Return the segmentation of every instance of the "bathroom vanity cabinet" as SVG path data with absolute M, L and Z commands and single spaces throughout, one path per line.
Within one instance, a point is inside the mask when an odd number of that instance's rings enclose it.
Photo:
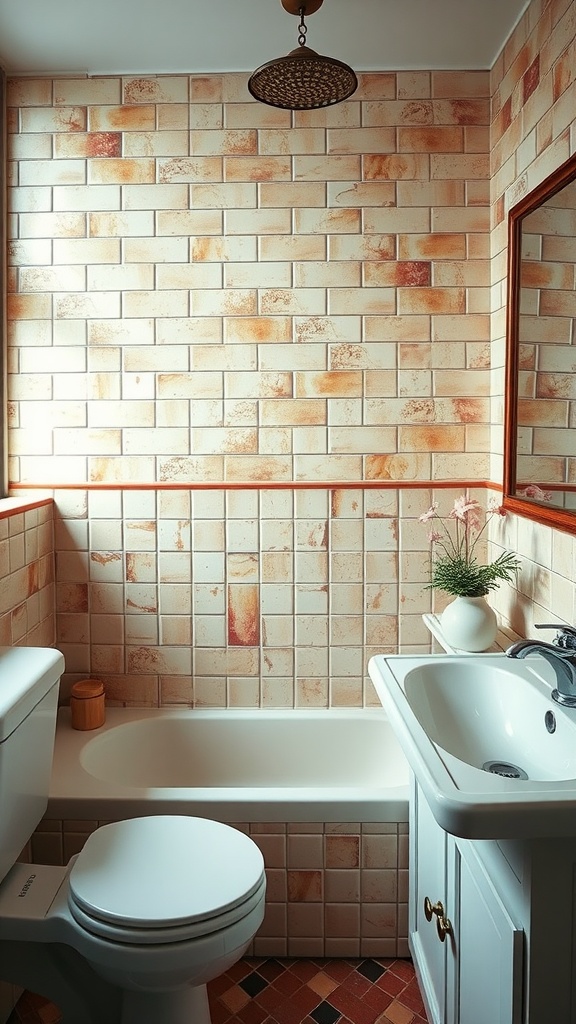
M 550 1024 L 551 1020 L 575 1022 L 576 1010 L 571 994 L 576 972 L 573 966 L 574 914 L 576 887 L 576 843 L 572 840 L 495 841 L 462 839 L 446 833 L 437 823 L 416 780 L 412 782 L 410 828 L 410 881 L 409 944 L 431 1024 Z

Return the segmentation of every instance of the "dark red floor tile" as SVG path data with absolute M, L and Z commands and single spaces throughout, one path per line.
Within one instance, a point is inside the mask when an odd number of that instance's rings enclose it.
M 354 1024 L 373 1024 L 379 1015 L 380 1011 L 347 990 L 345 985 L 342 985 L 328 996 L 327 1001 L 344 1015 L 354 1021 Z
M 373 985 L 371 989 L 364 995 L 363 1000 L 369 1005 L 378 1011 L 379 1014 L 383 1013 L 394 999 L 393 996 L 381 989 L 380 989 Z
M 266 980 L 271 981 L 284 973 L 286 969 L 285 962 L 271 958 L 259 964 L 258 971 Z
M 390 971 L 387 971 L 375 984 L 384 991 L 396 997 L 406 986 L 406 982 L 395 975 Z
M 300 979 L 304 983 L 310 980 L 318 973 L 320 969 L 314 960 L 296 960 L 292 962 L 288 962 L 287 970 Z
M 346 960 L 335 960 L 333 959 L 326 962 L 322 969 L 327 974 L 336 981 L 343 982 L 351 974 L 354 969 L 354 966 Z
M 280 975 L 271 982 L 272 986 L 288 996 L 292 994 L 302 987 L 303 983 L 298 977 L 286 969 L 283 974 Z
M 398 977 L 403 979 L 407 982 L 411 981 L 414 977 L 414 968 L 411 962 L 397 959 L 390 966 L 390 971 Z
M 263 1024 L 269 1015 L 265 1009 L 258 1004 L 255 1000 L 251 1000 L 244 1008 L 237 1012 L 236 1018 L 244 1024 Z
M 401 993 L 400 999 L 403 1005 L 404 1005 L 418 1013 L 423 1013 L 423 1002 L 420 990 L 416 980 L 412 980 Z

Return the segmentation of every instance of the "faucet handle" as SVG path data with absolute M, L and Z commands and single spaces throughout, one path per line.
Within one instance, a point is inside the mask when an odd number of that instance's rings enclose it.
M 553 623 L 547 624 L 535 624 L 535 628 L 540 629 L 557 629 L 557 634 L 553 641 L 559 648 L 570 650 L 576 650 L 576 628 L 572 626 L 561 623 Z

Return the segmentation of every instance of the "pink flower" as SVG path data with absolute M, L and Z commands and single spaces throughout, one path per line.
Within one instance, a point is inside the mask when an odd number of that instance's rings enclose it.
M 487 503 L 487 512 L 503 517 L 506 516 L 506 511 L 501 504 L 499 504 L 497 497 L 491 497 Z
M 523 492 L 523 496 L 543 501 L 548 501 L 552 500 L 552 492 L 542 490 L 537 484 L 532 484 L 526 486 Z
M 443 540 L 443 536 L 439 531 L 432 530 L 428 537 L 429 541 L 433 543 Z
M 476 500 L 471 498 L 467 495 L 462 495 L 454 501 L 454 506 L 447 518 L 456 519 L 464 523 L 467 528 L 478 531 L 481 527 L 481 508 L 480 503 Z
M 436 517 L 438 506 L 438 502 L 434 502 L 428 511 L 419 516 L 419 521 L 424 523 Z

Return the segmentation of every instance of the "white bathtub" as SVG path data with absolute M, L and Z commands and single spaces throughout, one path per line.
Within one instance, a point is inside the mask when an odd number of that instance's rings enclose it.
M 408 765 L 382 709 L 289 710 L 211 710 L 110 708 L 104 727 L 84 733 L 71 728 L 68 708 L 60 709 L 47 817 L 59 819 L 106 819 L 160 813 L 188 813 L 233 822 L 405 822 L 408 816 Z

